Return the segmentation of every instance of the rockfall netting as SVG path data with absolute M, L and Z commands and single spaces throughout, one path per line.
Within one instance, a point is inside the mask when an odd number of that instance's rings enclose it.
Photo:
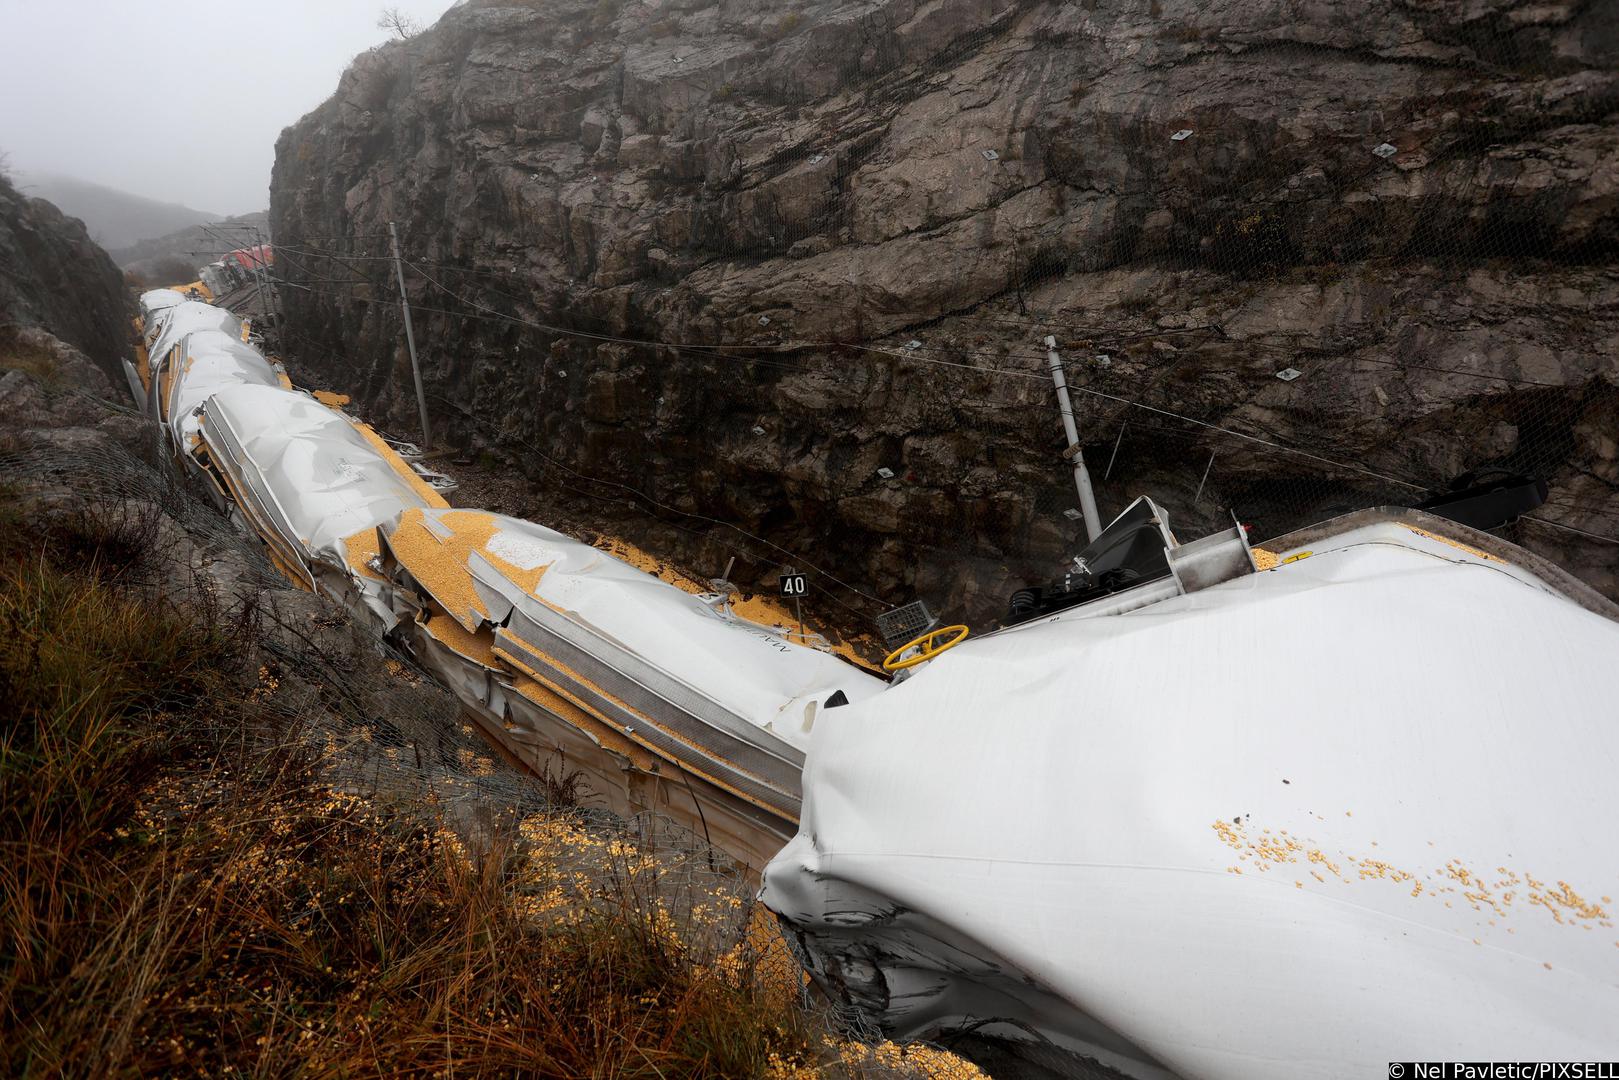
M 448 439 L 502 453 L 546 489 L 612 503 L 697 535 L 681 550 L 717 560 L 736 552 L 759 583 L 789 565 L 810 570 L 823 607 L 860 621 L 917 596 L 939 611 L 992 622 L 1014 588 L 1055 575 L 1084 538 L 1043 342 L 1055 337 L 1104 521 L 1142 493 L 1166 506 L 1183 540 L 1242 520 L 1258 541 L 1357 507 L 1417 503 L 1466 481 L 1516 475 L 1549 483 L 1550 501 L 1501 531 L 1619 594 L 1619 283 L 1612 185 L 1619 32 L 1593 5 L 1379 3 L 1306 11 L 1265 3 L 1057 3 L 796 5 L 767 11 L 697 3 L 677 11 L 616 3 L 533 6 L 489 0 L 453 11 L 438 28 L 357 63 L 332 106 L 374 109 L 351 137 L 397 128 L 400 161 L 425 139 L 477 138 L 486 149 L 464 162 L 424 161 L 404 193 L 353 203 L 368 171 L 322 179 L 347 137 L 300 127 L 282 148 L 275 219 L 289 316 L 285 349 L 317 377 L 355 355 L 363 398 L 396 405 L 409 399 L 385 221 L 397 217 L 432 406 Z M 547 85 L 452 78 L 448 59 L 539 42 L 548 68 L 627 71 L 617 90 L 574 82 L 555 125 L 524 128 L 528 94 L 549 102 Z M 435 97 L 456 85 L 476 109 L 434 118 Z
M 593 807 L 593 796 L 561 759 L 540 773 L 514 765 L 478 733 L 452 695 L 367 626 L 326 598 L 295 588 L 271 566 L 259 541 L 202 497 L 168 457 L 158 426 L 131 410 L 70 388 L 47 393 L 11 378 L 0 406 L 12 426 L 0 445 L 0 484 L 9 525 L 63 559 L 65 545 L 91 545 L 121 584 L 203 619 L 238 641 L 258 679 L 246 692 L 239 738 L 269 754 L 290 756 L 289 737 L 314 760 L 334 814 L 347 817 L 392 807 L 439 822 L 433 843 L 449 846 L 469 863 L 515 848 L 529 855 L 505 872 L 520 913 L 542 924 L 566 925 L 607 913 L 632 922 L 650 941 L 721 979 L 753 981 L 783 1010 L 819 1018 L 829 1043 L 813 1056 L 774 1063 L 771 1076 L 923 1077 L 968 1079 L 980 1075 L 959 1059 L 921 1044 L 900 1048 L 855 1025 L 836 1026 L 835 1012 L 816 997 L 770 915 L 755 901 L 756 880 L 693 830 L 650 812 L 627 819 Z M 161 790 L 151 813 L 165 813 Z

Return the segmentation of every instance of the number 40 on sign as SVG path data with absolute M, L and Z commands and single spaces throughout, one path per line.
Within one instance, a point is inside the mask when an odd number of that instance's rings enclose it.
M 807 576 L 802 573 L 789 573 L 781 575 L 779 579 L 781 595 L 791 597 L 801 597 L 806 595 L 807 589 Z

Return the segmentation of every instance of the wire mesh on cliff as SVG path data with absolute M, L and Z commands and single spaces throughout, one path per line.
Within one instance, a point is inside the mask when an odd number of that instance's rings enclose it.
M 340 815 L 356 806 L 403 807 L 441 822 L 440 839 L 471 861 L 518 846 L 534 856 L 503 871 L 504 887 L 517 891 L 517 910 L 542 925 L 598 918 L 628 919 L 688 965 L 711 970 L 713 979 L 748 980 L 784 1012 L 806 1017 L 831 1039 L 830 1014 L 812 999 L 797 961 L 754 896 L 755 884 L 736 863 L 690 830 L 650 812 L 628 819 L 590 808 L 593 795 L 569 775 L 566 761 L 539 776 L 508 763 L 464 719 L 455 697 L 328 600 L 294 588 L 270 566 L 258 541 L 200 499 L 167 461 L 157 427 L 130 411 L 79 393 L 51 394 L 49 415 L 17 416 L 0 446 L 0 480 L 10 525 L 19 523 L 55 557 L 65 557 L 59 546 L 93 537 L 99 560 L 115 552 L 122 586 L 162 600 L 239 640 L 258 676 L 242 704 L 240 740 L 277 756 L 289 756 L 288 733 L 315 763 Z M 869 1041 L 834 1041 L 799 1060 L 783 1062 L 781 1075 L 889 1078 L 978 1076 L 960 1060 L 922 1046 L 899 1049 L 845 1017 L 844 1027 Z
M 1466 476 L 1517 474 L 1548 481 L 1552 499 L 1505 532 L 1618 595 L 1619 496 L 1616 217 L 1602 178 L 1613 160 L 1614 42 L 1590 7 L 1551 11 L 1500 0 L 1465 17 L 1389 3 L 1317 14 L 1157 0 L 1147 6 L 1035 3 L 940 9 L 925 20 L 899 2 L 755 12 L 558 5 L 559 64 L 623 65 L 635 84 L 567 105 L 569 121 L 524 143 L 520 185 L 497 147 L 413 184 L 414 207 L 446 205 L 445 186 L 486 209 L 475 217 L 409 212 L 402 239 L 432 393 L 456 406 L 451 435 L 505 446 L 541 479 L 648 506 L 711 537 L 720 519 L 770 544 L 735 543 L 755 559 L 821 566 L 828 595 L 865 613 L 920 593 L 936 608 L 992 617 L 1015 585 L 1047 577 L 1082 540 L 1042 339 L 1057 337 L 1105 517 L 1143 492 L 1167 505 L 1183 537 L 1243 520 L 1260 540 L 1336 513 L 1379 503 L 1412 504 Z M 343 145 L 323 144 L 312 120 L 289 138 L 310 160 L 283 162 L 279 182 L 303 193 L 277 220 L 299 350 L 311 361 L 334 346 L 361 359 L 367 398 L 407 420 L 387 259 L 383 204 L 317 207 L 374 179 L 363 169 L 325 182 Z M 354 79 L 384 126 L 393 100 L 448 139 L 477 121 L 429 110 L 446 50 L 522 48 L 479 35 L 474 14 L 452 15 L 442 36 L 374 58 Z

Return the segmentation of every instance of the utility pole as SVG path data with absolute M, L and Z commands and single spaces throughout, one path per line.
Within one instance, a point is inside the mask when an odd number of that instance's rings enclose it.
M 268 272 L 262 258 L 262 244 L 258 230 L 255 226 L 251 232 L 249 259 L 259 299 L 259 316 L 267 329 L 272 322 L 273 288 L 269 283 Z M 264 347 L 269 348 L 267 339 Z
M 205 233 L 216 242 L 224 246 L 223 254 L 227 255 L 233 250 L 237 250 L 239 245 L 251 243 L 251 239 L 239 231 L 232 235 L 232 230 L 241 230 L 244 226 L 222 222 L 203 226 Z M 242 268 L 248 273 L 258 300 L 260 313 L 265 311 L 266 300 L 255 262 L 250 253 L 248 261 Z
M 1056 392 L 1068 445 L 1066 455 L 1073 461 L 1074 477 L 1088 540 L 1093 542 L 1102 531 L 1089 473 L 1084 461 L 1061 358 L 1055 336 L 1047 336 L 1044 341 L 1048 351 L 1049 368 Z
M 395 223 L 390 221 L 388 226 L 392 253 L 399 288 L 404 325 L 418 402 L 422 432 L 422 447 L 423 451 L 431 449 L 431 440 L 425 394 L 414 338 L 412 322 Z
M 269 297 L 269 311 L 265 314 L 273 316 L 273 324 L 276 329 L 278 351 L 283 342 L 281 330 L 284 322 L 279 293 L 269 260 L 261 257 L 259 261 Z M 262 256 L 267 252 L 273 257 L 268 236 L 254 226 L 253 233 L 255 244 Z

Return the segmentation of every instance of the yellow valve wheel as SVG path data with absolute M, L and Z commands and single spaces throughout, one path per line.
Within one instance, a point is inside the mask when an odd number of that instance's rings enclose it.
M 881 665 L 885 671 L 894 672 L 910 668 L 930 660 L 964 641 L 970 633 L 968 626 L 960 624 L 933 630 L 914 639 L 889 654 Z M 903 654 L 914 648 L 921 648 L 921 653 L 901 660 Z M 939 638 L 947 638 L 941 644 Z

